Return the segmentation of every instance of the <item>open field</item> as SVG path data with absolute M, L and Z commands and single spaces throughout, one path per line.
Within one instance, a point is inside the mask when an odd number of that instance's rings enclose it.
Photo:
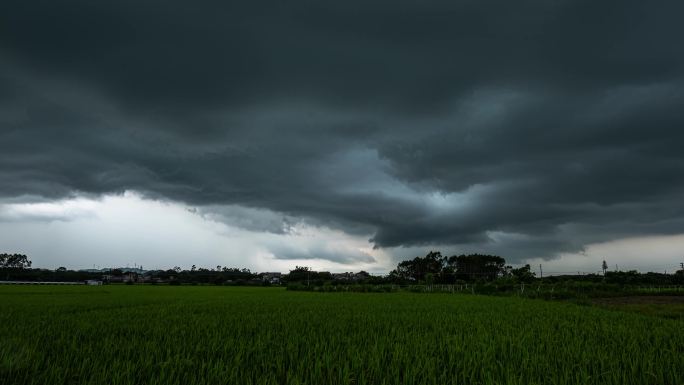
M 684 384 L 684 321 L 606 310 L 602 308 L 519 298 L 453 294 L 377 293 L 320 293 L 289 291 L 279 288 L 132 286 L 66 287 L 0 286 L 0 384 L 455 384 Z

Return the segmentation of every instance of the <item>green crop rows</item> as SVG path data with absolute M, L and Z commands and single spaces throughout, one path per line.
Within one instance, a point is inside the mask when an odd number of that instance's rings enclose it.
M 254 288 L 138 286 L 65 287 L 0 287 L 0 384 L 184 384 L 612 384 L 684 384 L 684 322 L 577 305 L 536 300 L 452 294 L 378 293 L 320 293 L 287 291 L 280 288 Z

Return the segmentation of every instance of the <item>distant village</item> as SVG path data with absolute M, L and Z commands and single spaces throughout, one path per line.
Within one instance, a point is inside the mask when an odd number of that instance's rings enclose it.
M 267 272 L 253 273 L 249 269 L 227 268 L 219 266 L 213 269 L 197 268 L 193 265 L 191 269 L 185 270 L 178 267 L 166 270 L 145 270 L 143 266 L 94 269 L 69 270 L 63 267 L 54 270 L 22 268 L 7 272 L 5 277 L 0 277 L 0 283 L 7 284 L 75 284 L 100 285 L 107 284 L 200 284 L 261 286 L 280 285 L 286 282 L 302 281 L 317 282 L 322 280 L 343 283 L 355 283 L 364 282 L 373 276 L 364 271 L 354 272 L 331 273 L 326 271 L 314 271 L 306 267 L 297 267 L 288 273 L 276 272 Z
M 92 285 L 115 284 L 221 285 L 232 286 L 260 286 L 302 284 L 307 287 L 354 284 L 402 284 L 406 285 L 423 284 L 460 284 L 470 282 L 496 282 L 496 286 L 506 284 L 528 284 L 542 280 L 546 282 L 568 281 L 622 284 L 678 285 L 684 284 L 684 263 L 680 264 L 681 269 L 664 272 L 654 272 L 640 273 L 634 270 L 624 271 L 608 271 L 608 264 L 604 260 L 599 273 L 542 276 L 541 265 L 538 278 L 529 264 L 518 267 L 507 265 L 505 259 L 499 256 L 479 254 L 444 256 L 439 252 L 430 251 L 425 257 L 417 257 L 399 262 L 396 268 L 385 275 L 372 275 L 365 271 L 333 273 L 326 271 L 314 271 L 310 267 L 298 266 L 286 273 L 278 272 L 253 272 L 246 268 L 226 267 L 204 268 L 193 265 L 187 270 L 178 266 L 165 270 L 145 270 L 142 266 L 96 269 L 69 270 L 64 267 L 53 269 L 31 268 L 31 262 L 25 254 L 0 254 L 0 284 L 85 284 Z
M 147 271 L 140 268 L 123 268 L 112 270 L 122 272 L 119 274 L 113 274 L 111 269 L 96 271 L 103 274 L 101 281 L 105 283 L 168 283 L 176 281 L 184 281 L 183 278 L 191 278 L 193 275 L 201 279 L 211 274 L 205 274 L 215 272 L 218 278 L 214 279 L 211 283 L 259 285 L 265 284 L 280 285 L 284 281 L 291 280 L 304 281 L 304 276 L 292 277 L 292 272 L 288 274 L 280 272 L 268 272 L 252 273 L 243 269 L 239 271 L 241 273 L 236 277 L 230 277 L 222 282 L 223 270 L 212 270 L 202 269 L 187 271 L 178 271 L 174 270 L 175 274 L 165 271 L 153 270 Z M 365 271 L 353 272 L 332 273 L 325 271 L 315 271 L 307 270 L 310 281 L 312 273 L 314 275 L 313 280 L 318 280 L 322 279 L 343 282 L 359 282 L 367 280 L 371 275 Z M 237 269 L 232 270 L 228 272 L 236 273 Z M 84 270 L 90 272 L 97 272 L 92 270 Z M 208 281 L 200 279 L 198 281 Z

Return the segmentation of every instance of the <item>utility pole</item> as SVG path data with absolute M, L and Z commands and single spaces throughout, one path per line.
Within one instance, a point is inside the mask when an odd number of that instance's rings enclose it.
M 540 273 L 540 278 L 543 278 L 543 275 L 542 264 L 539 265 Z

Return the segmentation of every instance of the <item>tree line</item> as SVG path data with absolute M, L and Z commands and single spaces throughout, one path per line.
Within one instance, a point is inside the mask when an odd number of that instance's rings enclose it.
M 522 282 L 534 281 L 535 275 L 528 264 L 519 268 L 508 267 L 504 258 L 496 255 L 478 254 L 444 256 L 439 252 L 430 251 L 426 256 L 400 262 L 395 269 L 390 272 L 388 276 L 389 281 L 396 282 L 420 282 L 430 284 L 436 283 L 441 284 L 452 284 L 457 282 L 490 281 L 504 277 L 512 277 Z
M 454 284 L 480 282 L 497 282 L 503 284 L 573 281 L 598 282 L 614 284 L 648 285 L 684 285 L 684 268 L 672 274 L 654 273 L 640 273 L 636 271 L 604 271 L 603 275 L 596 274 L 537 277 L 528 264 L 520 267 L 511 267 L 502 256 L 483 254 L 466 254 L 447 256 L 438 251 L 431 251 L 424 256 L 402 261 L 387 275 L 372 275 L 364 271 L 333 274 L 326 271 L 315 271 L 308 267 L 297 266 L 286 274 L 274 273 L 257 273 L 245 268 L 218 266 L 211 268 L 198 267 L 193 264 L 188 270 L 177 266 L 167 270 L 132 271 L 133 269 L 106 269 L 97 271 L 81 270 L 76 271 L 60 267 L 54 270 L 30 268 L 32 264 L 27 255 L 0 253 L 0 279 L 34 281 L 80 281 L 94 279 L 108 282 L 235 285 L 263 285 L 296 283 L 319 286 L 329 284 L 343 285 L 356 284 L 379 285 L 386 284 L 413 285 Z

